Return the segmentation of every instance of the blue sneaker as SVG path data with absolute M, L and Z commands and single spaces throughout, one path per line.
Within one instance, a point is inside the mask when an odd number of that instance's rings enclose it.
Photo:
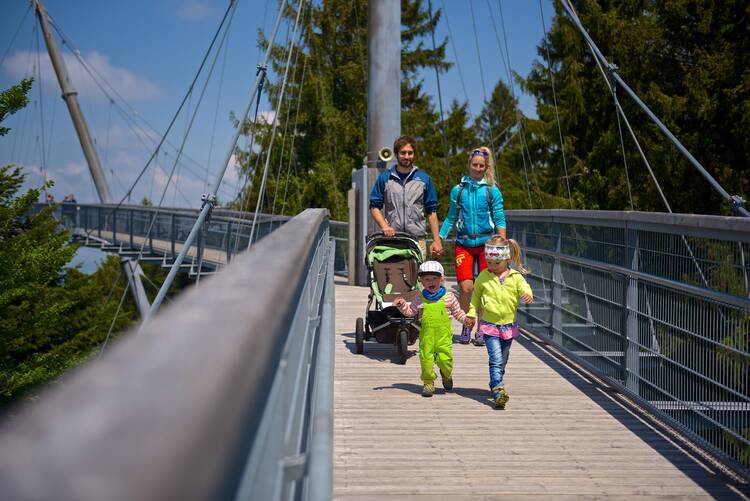
M 483 346 L 485 345 L 484 338 L 483 340 L 484 335 L 478 331 L 475 334 L 474 345 L 477 346 Z
M 462 344 L 469 344 L 471 337 L 471 328 L 464 326 L 459 337 L 459 342 Z

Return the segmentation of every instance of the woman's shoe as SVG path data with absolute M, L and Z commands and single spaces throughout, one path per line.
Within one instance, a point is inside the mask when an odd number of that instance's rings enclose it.
M 475 334 L 474 345 L 477 346 L 484 346 L 485 344 L 484 339 L 484 335 L 478 331 Z

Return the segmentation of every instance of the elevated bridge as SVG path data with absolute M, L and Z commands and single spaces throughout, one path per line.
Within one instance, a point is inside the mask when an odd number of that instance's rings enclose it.
M 280 225 L 268 221 L 269 233 L 249 250 L 217 264 L 225 269 L 176 299 L 138 333 L 128 334 L 112 349 L 53 388 L 0 435 L 0 483 L 8 499 L 370 499 L 603 498 L 748 498 L 750 473 L 749 268 L 750 221 L 741 218 L 623 212 L 547 211 L 508 211 L 509 234 L 522 241 L 536 303 L 518 310 L 524 333 L 511 351 L 507 384 L 512 398 L 506 411 L 494 411 L 488 399 L 485 349 L 455 345 L 455 392 L 422 399 L 415 345 L 405 365 L 396 364 L 396 348 L 367 342 L 364 355 L 356 355 L 353 335 L 355 319 L 364 314 L 368 291 L 333 274 L 347 246 L 337 246 L 325 210 L 310 209 Z M 77 210 L 76 232 L 108 240 L 108 249 L 135 248 L 140 209 L 128 208 L 115 227 L 97 227 L 96 205 Z M 154 238 L 163 260 L 180 242 L 180 232 L 167 225 Z M 204 245 L 226 253 L 227 243 L 217 237 L 216 243 L 207 236 Z M 159 215 L 176 222 L 178 213 Z

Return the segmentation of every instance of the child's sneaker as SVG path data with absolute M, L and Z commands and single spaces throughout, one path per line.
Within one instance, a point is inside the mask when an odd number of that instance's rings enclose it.
M 434 383 L 432 382 L 425 382 L 423 387 L 422 394 L 423 397 L 432 397 L 434 392 Z
M 477 346 L 484 346 L 485 344 L 484 339 L 484 335 L 478 331 L 475 334 L 474 345 Z
M 510 398 L 505 389 L 504 386 L 495 386 L 491 391 L 494 402 L 497 409 L 505 409 L 506 404 Z
M 466 326 L 464 326 L 459 337 L 459 342 L 462 344 L 469 344 L 471 336 L 471 328 Z
M 442 369 L 440 372 L 442 380 L 442 384 L 446 392 L 452 391 L 453 387 L 453 382 L 451 377 L 446 378 L 442 372 Z

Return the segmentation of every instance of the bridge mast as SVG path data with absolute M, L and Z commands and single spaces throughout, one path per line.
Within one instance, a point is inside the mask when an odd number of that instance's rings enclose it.
M 401 77 L 401 0 L 379 0 L 368 2 L 368 28 L 367 35 L 368 57 L 368 86 L 367 147 L 366 164 L 360 169 L 353 171 L 353 187 L 349 196 L 350 240 L 350 258 L 349 282 L 366 286 L 367 281 L 364 259 L 366 236 L 377 230 L 369 213 L 369 191 L 377 176 L 379 170 L 374 167 L 384 165 L 379 160 L 379 153 L 382 148 L 391 146 L 395 138 L 400 135 L 401 97 L 400 93 Z
M 50 30 L 48 15 L 46 11 L 39 0 L 32 0 L 36 11 L 48 50 L 50 58 L 62 91 L 62 97 L 65 101 L 73 122 L 93 179 L 101 203 L 111 203 L 111 198 L 109 188 L 88 128 L 78 103 L 77 93 L 70 82 L 63 59 Z

